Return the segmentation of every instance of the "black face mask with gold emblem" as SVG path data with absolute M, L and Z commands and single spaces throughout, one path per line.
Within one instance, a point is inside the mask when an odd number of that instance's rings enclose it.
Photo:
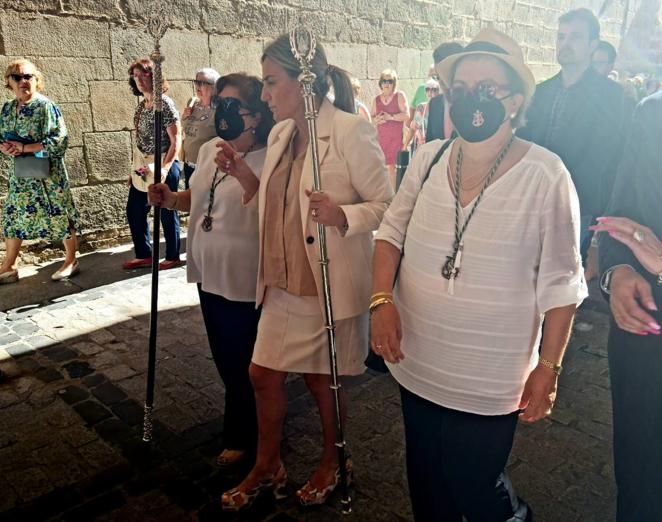
M 224 98 L 218 101 L 215 114 L 215 127 L 217 136 L 226 141 L 231 141 L 238 138 L 244 132 L 252 129 L 246 129 L 243 116 L 239 111 L 242 108 L 249 110 L 242 106 L 242 102 L 235 98 Z
M 474 143 L 485 141 L 494 135 L 504 122 L 506 118 L 505 109 L 501 101 L 513 95 L 511 93 L 501 98 L 496 98 L 494 88 L 489 85 L 487 89 L 480 85 L 477 90 L 471 91 L 464 89 L 451 89 L 451 95 L 450 118 L 457 132 L 465 141 Z

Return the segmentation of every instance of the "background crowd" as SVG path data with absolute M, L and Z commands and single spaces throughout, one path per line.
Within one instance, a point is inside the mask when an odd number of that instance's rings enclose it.
M 220 499 L 224 510 L 246 510 L 264 493 L 283 496 L 288 478 L 280 453 L 287 402 L 285 381 L 289 372 L 301 373 L 318 406 L 323 435 L 319 461 L 296 495 L 303 506 L 325 503 L 339 484 L 341 466 L 352 478 L 352 460 L 338 461 L 324 310 L 324 290 L 318 268 L 317 223 L 326 226 L 340 375 L 362 374 L 368 347 L 385 360 L 401 389 L 410 494 L 416 520 L 483 521 L 532 520 L 532 508 L 516 496 L 505 471 L 518 420 L 532 423 L 550 414 L 575 311 L 587 295 L 586 279 L 601 274 L 601 288 L 610 301 L 613 318 L 609 344 L 614 410 L 614 449 L 619 521 L 662 521 L 662 445 L 660 314 L 656 303 L 662 303 L 662 185 L 661 166 L 662 94 L 657 79 L 614 70 L 616 50 L 600 38 L 600 23 L 588 9 L 576 9 L 559 17 L 556 54 L 561 71 L 537 85 L 518 44 L 503 32 L 483 28 L 467 46 L 447 41 L 435 49 L 428 77 L 409 100 L 392 68 L 380 72 L 379 94 L 367 103 L 360 102 L 360 83 L 329 61 L 319 43 L 313 63 L 319 158 L 324 192 L 312 192 L 312 157 L 299 78 L 301 71 L 285 34 L 268 44 L 260 58 L 263 78 L 200 69 L 193 80 L 194 95 L 180 113 L 163 83 L 161 150 L 156 150 L 152 61 L 138 58 L 126 71 L 131 92 L 140 99 L 134 117 L 137 146 L 125 210 L 136 257 L 123 265 L 128 270 L 153 266 L 148 217 L 151 205 L 159 204 L 166 245 L 162 271 L 181 265 L 179 212 L 189 212 L 187 280 L 197 285 L 211 352 L 226 389 L 224 445 L 217 464 L 225 470 L 249 463 L 250 473 Z M 26 59 L 8 65 L 4 83 L 15 95 L 0 112 L 1 153 L 11 158 L 8 197 L 2 213 L 6 255 L 0 269 L 0 283 L 18 282 L 17 260 L 23 239 L 63 241 L 67 257 L 52 279 L 59 280 L 77 275 L 76 244 L 80 225 L 63 162 L 68 134 L 58 106 L 42 94 L 43 74 Z M 396 167 L 404 150 L 411 154 L 410 166 L 397 192 Z M 154 154 L 161 154 L 162 173 L 154 173 Z M 346 419 L 347 402 L 341 391 L 340 416 Z

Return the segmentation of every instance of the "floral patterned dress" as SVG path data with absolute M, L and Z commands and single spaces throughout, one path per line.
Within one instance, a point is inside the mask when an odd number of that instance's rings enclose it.
M 17 112 L 17 99 L 5 103 L 0 114 L 0 139 L 5 139 L 6 133 L 13 133 L 33 143 L 41 143 L 50 159 L 50 173 L 48 179 L 18 179 L 15 174 L 13 157 L 3 164 L 10 170 L 6 173 L 9 180 L 8 194 L 3 209 L 3 234 L 5 238 L 59 240 L 71 238 L 70 229 L 79 230 L 79 217 L 75 207 L 64 162 L 64 156 L 68 142 L 66 126 L 59 108 L 45 96 L 38 94 Z

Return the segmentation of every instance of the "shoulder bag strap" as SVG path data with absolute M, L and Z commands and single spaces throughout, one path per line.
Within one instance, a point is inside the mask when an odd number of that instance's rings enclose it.
M 419 194 L 430 175 L 432 169 L 439 161 L 445 152 L 450 146 L 455 139 L 447 139 L 444 143 L 434 157 L 430 163 L 428 167 L 425 175 L 422 179 L 419 189 L 418 194 Z M 394 287 L 398 278 L 403 257 L 404 257 L 404 242 L 402 247 L 400 259 L 396 271 L 393 282 L 393 287 Z

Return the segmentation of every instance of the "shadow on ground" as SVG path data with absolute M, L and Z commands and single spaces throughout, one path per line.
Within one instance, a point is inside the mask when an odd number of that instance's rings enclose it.
M 210 356 L 193 285 L 186 285 L 182 268 L 163 273 L 160 303 L 154 439 L 149 445 L 141 440 L 147 359 L 149 275 L 133 277 L 83 291 L 0 317 L 0 333 L 7 345 L 0 348 L 0 369 L 9 377 L 0 387 L 0 521 L 17 520 L 151 521 L 218 520 L 321 521 L 341 519 L 337 494 L 328 505 L 308 511 L 299 507 L 292 496 L 279 504 L 265 497 L 251 511 L 237 516 L 220 511 L 219 494 L 240 482 L 244 472 L 221 474 L 214 460 L 223 447 L 222 434 L 224 391 Z M 533 426 L 520 425 L 508 469 L 519 494 L 532 505 L 537 519 L 542 522 L 603 521 L 614 520 L 614 492 L 611 457 L 611 411 L 606 348 L 607 318 L 598 305 L 581 310 L 568 352 L 553 415 Z M 345 435 L 355 463 L 354 520 L 369 521 L 412 520 L 404 466 L 404 440 L 397 387 L 390 376 L 367 373 L 348 385 L 351 412 Z M 282 455 L 289 473 L 291 493 L 306 481 L 318 460 L 321 435 L 316 409 L 299 376 L 288 380 L 289 405 Z

